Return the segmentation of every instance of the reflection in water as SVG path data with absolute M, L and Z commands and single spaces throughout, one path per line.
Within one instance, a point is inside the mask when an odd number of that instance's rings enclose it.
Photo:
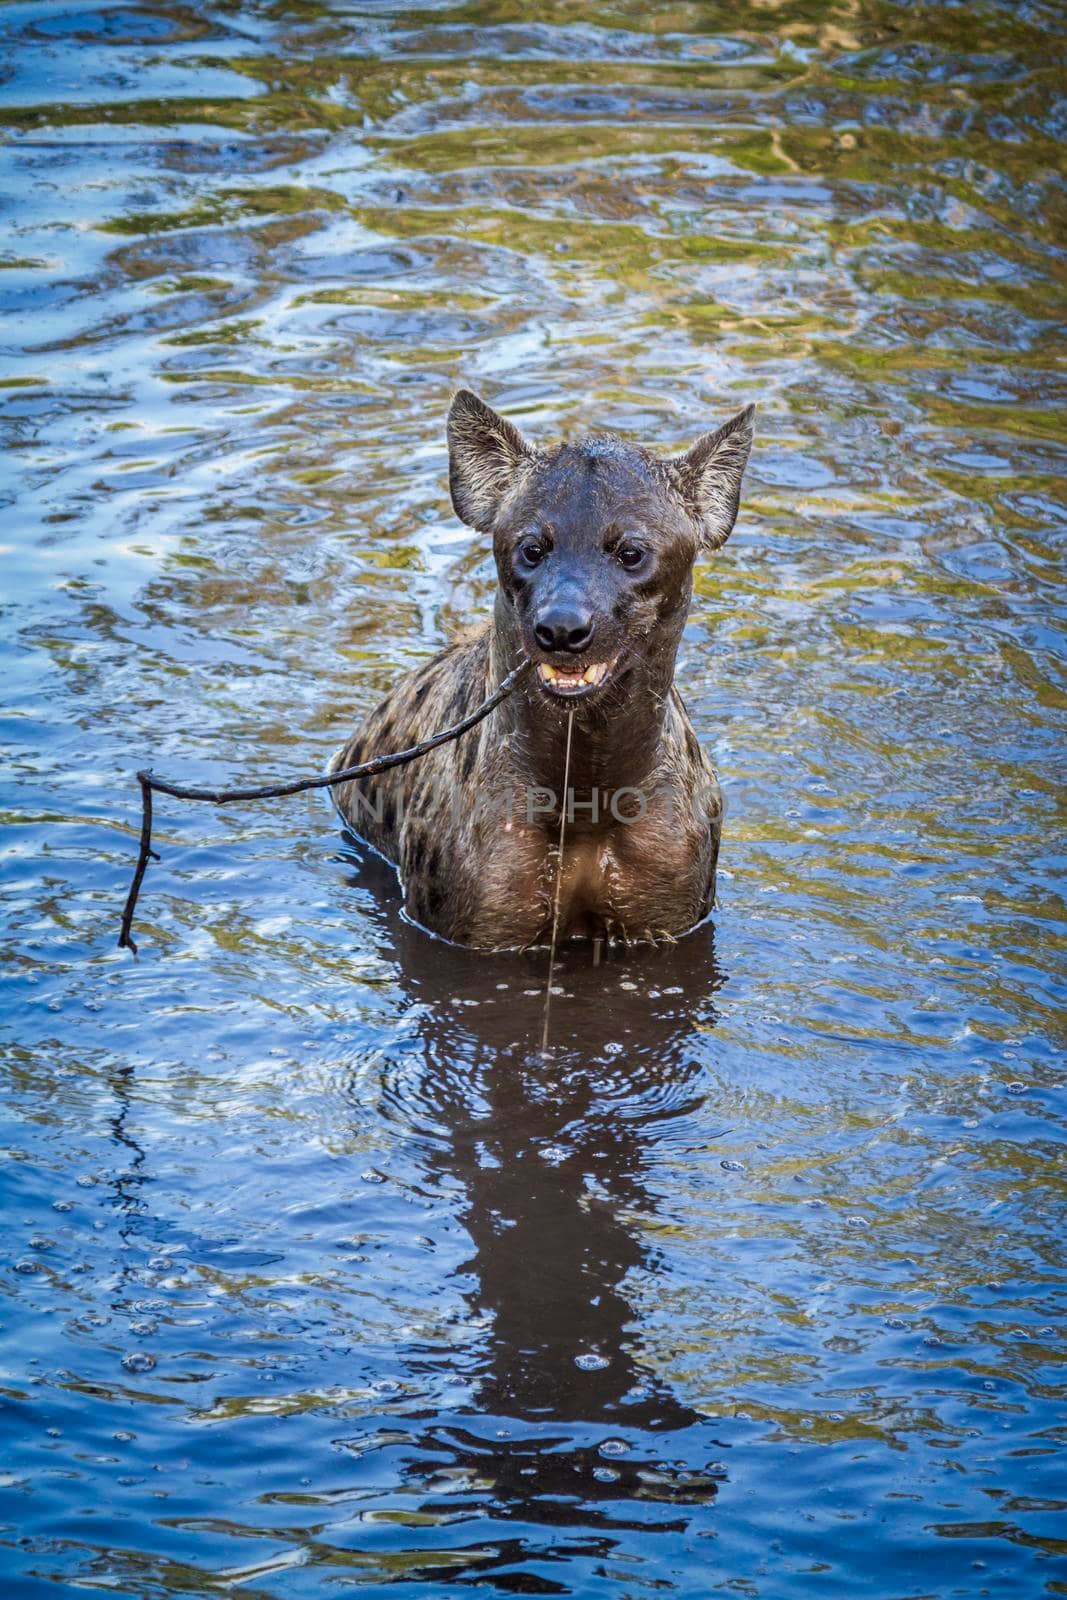
M 0 1550 L 5 1592 L 300 1599 L 356 1588 L 436 1599 L 447 1585 L 598 1600 L 847 1594 L 1026 1597 L 1062 1591 L 1063 1129 L 1062 835 L 1064 450 L 1061 6 L 844 0 L 376 3 L 26 0 L 0 7 L 3 570 L 4 928 L 0 938 L 0 1105 L 3 1109 Z M 750 400 L 760 409 L 742 516 L 724 552 L 700 569 L 679 672 L 687 706 L 724 782 L 726 813 L 716 927 L 666 952 L 566 955 L 549 1062 L 538 1060 L 545 960 L 472 961 L 400 921 L 393 887 L 341 851 L 328 801 L 208 809 L 162 802 L 136 964 L 113 943 L 136 844 L 138 766 L 224 784 L 318 769 L 384 690 L 489 606 L 493 563 L 449 509 L 442 419 L 458 386 L 471 385 L 540 438 L 609 427 L 667 453 Z
M 627 1277 L 639 1269 L 655 1274 L 654 1255 L 642 1235 L 658 1204 L 642 1177 L 651 1145 L 701 1106 L 700 1068 L 689 1047 L 694 1027 L 712 1028 L 717 974 L 710 926 L 671 947 L 614 952 L 594 968 L 589 945 L 577 944 L 561 952 L 549 1060 L 540 1053 L 546 957 L 481 957 L 429 937 L 404 919 L 393 871 L 369 851 L 354 882 L 371 885 L 395 951 L 405 1003 L 417 1009 L 418 1044 L 414 1057 L 381 1066 L 383 1112 L 424 1150 L 425 1183 L 462 1192 L 457 1210 L 474 1250 L 459 1266 L 471 1316 L 485 1331 L 473 1370 L 471 1399 L 451 1428 L 431 1430 L 410 1470 L 414 1479 L 449 1469 L 481 1479 L 497 1517 L 565 1525 L 589 1523 L 589 1502 L 599 1505 L 593 1524 L 600 1529 L 629 1526 L 617 1507 L 635 1497 L 692 1505 L 714 1498 L 718 1474 L 690 1464 L 701 1451 L 721 1454 L 704 1418 L 636 1358 L 637 1312 L 627 1297 Z M 605 1038 L 605 1000 L 612 1036 Z

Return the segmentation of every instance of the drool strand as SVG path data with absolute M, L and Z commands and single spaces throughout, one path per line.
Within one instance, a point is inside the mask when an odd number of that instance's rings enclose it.
M 550 959 L 546 986 L 541 1047 L 541 1053 L 543 1057 L 548 1055 L 550 1009 L 555 965 L 560 913 L 565 831 L 573 723 L 573 706 L 568 711 L 568 717 L 560 824 L 557 848 L 556 880 L 550 948 Z

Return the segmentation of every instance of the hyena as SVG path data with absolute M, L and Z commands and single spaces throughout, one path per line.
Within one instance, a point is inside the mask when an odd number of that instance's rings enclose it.
M 694 561 L 724 544 L 734 524 L 752 437 L 752 406 L 700 438 L 686 453 L 664 459 L 612 435 L 594 435 L 569 443 L 539 448 L 470 391 L 454 396 L 448 418 L 450 491 L 455 512 L 468 526 L 491 537 L 499 582 L 491 622 L 461 637 L 397 684 L 333 760 L 333 771 L 416 743 L 473 711 L 524 657 L 533 664 L 512 695 L 476 728 L 411 765 L 336 787 L 338 806 L 347 823 L 397 867 L 410 917 L 453 942 L 485 949 L 521 948 L 546 941 L 557 913 L 560 936 L 652 941 L 676 937 L 699 922 L 713 906 L 722 809 L 720 789 L 674 682 L 676 655 L 690 606 Z M 566 815 L 562 864 L 558 852 L 562 809 Z M 563 793 L 569 731 L 569 777 Z

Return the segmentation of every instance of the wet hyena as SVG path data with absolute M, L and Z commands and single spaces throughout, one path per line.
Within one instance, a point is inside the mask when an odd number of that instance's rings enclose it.
M 721 793 L 673 681 L 676 655 L 691 601 L 693 565 L 699 554 L 722 546 L 733 527 L 752 436 L 751 406 L 678 457 L 662 459 L 610 435 L 539 449 L 474 394 L 460 390 L 448 417 L 451 495 L 456 512 L 469 526 L 492 536 L 499 581 L 493 618 L 400 681 L 334 759 L 334 770 L 412 745 L 473 711 L 524 656 L 535 664 L 511 697 L 469 733 L 406 767 L 336 788 L 339 809 L 351 827 L 397 865 L 409 914 L 428 929 L 462 944 L 498 950 L 543 942 L 553 922 L 560 807 L 568 808 L 559 906 L 561 934 L 652 940 L 675 937 L 698 922 L 712 906 L 721 824 Z M 569 782 L 563 787 L 569 713 L 573 715 Z

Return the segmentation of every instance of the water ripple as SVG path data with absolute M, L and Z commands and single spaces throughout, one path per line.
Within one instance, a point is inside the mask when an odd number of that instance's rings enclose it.
M 1062 15 L 1053 5 L 633 4 L 628 0 L 347 5 L 18 2 L 4 7 L 0 164 L 8 228 L 1 256 L 6 791 L 4 947 L 5 1264 L 3 1549 L 11 1586 L 103 1586 L 118 1594 L 299 1596 L 353 1584 L 612 1597 L 656 1585 L 666 1592 L 1020 1594 L 1062 1591 L 1063 1142 L 1062 813 L 1063 312 Z M 681 670 L 687 702 L 723 777 L 729 811 L 716 922 L 667 952 L 563 957 L 548 1062 L 540 1056 L 545 959 L 470 959 L 405 923 L 391 873 L 340 838 L 326 800 L 219 812 L 161 802 L 136 965 L 113 949 L 137 828 L 133 769 L 250 780 L 321 766 L 380 692 L 492 601 L 489 550 L 454 521 L 445 493 L 444 410 L 456 384 L 471 384 L 543 437 L 600 427 L 671 449 L 751 399 L 760 424 L 741 520 L 725 552 L 699 570 Z

